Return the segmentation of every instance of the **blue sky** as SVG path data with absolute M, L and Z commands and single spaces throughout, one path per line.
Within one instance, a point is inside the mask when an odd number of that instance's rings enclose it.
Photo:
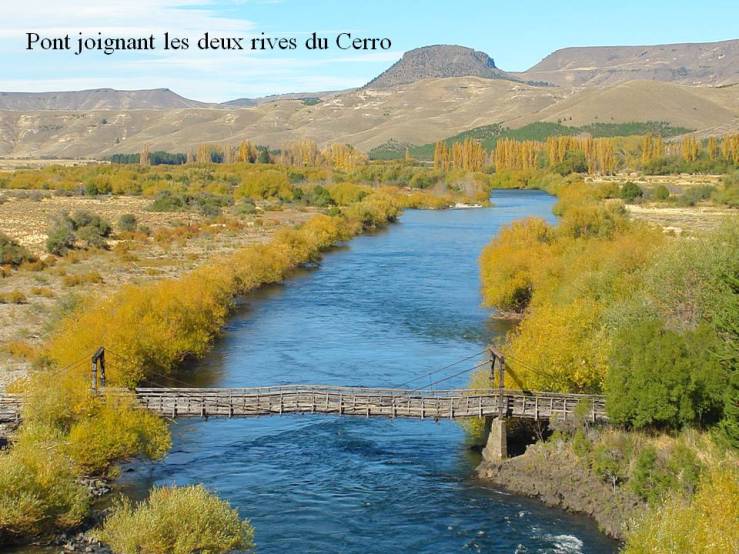
M 123 89 L 170 88 L 185 96 L 208 102 L 289 92 L 340 89 L 362 85 L 399 58 L 404 51 L 433 43 L 460 44 L 488 52 L 502 69 L 521 72 L 555 49 L 573 46 L 717 41 L 738 38 L 739 2 L 723 0 L 704 2 L 673 0 L 612 1 L 576 0 L 567 2 L 458 0 L 454 1 L 420 0 L 325 0 L 321 1 L 289 0 L 0 0 L 0 91 L 46 91 L 109 87 Z M 86 35 L 96 35 L 98 31 L 111 36 L 160 36 L 166 31 L 195 40 L 205 31 L 218 36 L 246 36 L 297 37 L 300 49 L 290 52 L 201 52 L 192 47 L 187 52 L 117 53 L 111 56 L 93 53 L 25 51 L 27 31 L 50 37 Z M 361 37 L 389 37 L 393 44 L 389 50 L 374 52 L 341 51 L 334 47 L 324 52 L 307 52 L 301 44 L 313 31 L 331 37 L 345 31 Z

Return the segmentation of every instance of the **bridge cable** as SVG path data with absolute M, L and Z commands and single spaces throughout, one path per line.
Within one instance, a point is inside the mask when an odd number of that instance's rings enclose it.
M 472 367 L 463 370 L 448 376 L 444 377 L 433 382 L 428 386 L 432 387 L 441 383 L 449 380 L 453 378 L 475 370 L 485 366 L 485 365 L 489 364 L 489 360 L 485 360 Z M 424 388 L 417 388 L 410 391 L 410 393 L 425 390 Z
M 430 378 L 430 376 L 441 372 L 451 368 L 465 361 L 467 361 L 480 355 L 487 352 L 490 349 L 486 348 L 474 354 L 473 354 L 440 368 L 434 370 L 422 372 L 417 374 L 417 376 L 412 378 L 397 386 L 399 388 L 403 387 L 411 383 L 427 377 Z

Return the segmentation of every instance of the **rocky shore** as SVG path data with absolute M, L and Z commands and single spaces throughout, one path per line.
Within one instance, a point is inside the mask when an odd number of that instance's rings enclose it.
M 636 496 L 618 486 L 615 490 L 582 464 L 570 449 L 563 442 L 557 443 L 541 443 L 530 445 L 524 454 L 498 462 L 483 461 L 476 470 L 479 478 L 513 493 L 535 498 L 549 506 L 562 508 L 572 512 L 584 514 L 594 519 L 604 534 L 622 541 L 630 520 L 643 505 Z

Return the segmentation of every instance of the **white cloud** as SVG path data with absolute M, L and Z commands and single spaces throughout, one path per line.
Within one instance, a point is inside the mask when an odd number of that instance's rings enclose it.
M 9 2 L 3 8 L 3 16 L 0 20 L 0 38 L 24 38 L 26 32 L 65 34 L 106 32 L 130 33 L 133 29 L 138 34 L 159 33 L 173 29 L 184 35 L 191 36 L 208 29 L 214 32 L 245 32 L 254 27 L 252 22 L 245 19 L 224 17 L 217 14 L 215 0 L 130 0 L 103 3 L 98 0 L 28 0 L 23 2 Z

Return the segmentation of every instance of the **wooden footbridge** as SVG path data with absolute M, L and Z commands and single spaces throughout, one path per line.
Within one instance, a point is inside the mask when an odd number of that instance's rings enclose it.
M 504 382 L 505 360 L 497 351 L 492 350 L 490 359 L 491 387 L 486 389 L 453 389 L 449 390 L 388 388 L 344 387 L 339 386 L 304 384 L 246 388 L 222 388 L 158 387 L 136 388 L 134 392 L 141 407 L 168 418 L 215 417 L 248 417 L 287 414 L 329 414 L 345 416 L 434 419 L 458 419 L 479 417 L 520 418 L 533 420 L 568 419 L 575 417 L 575 412 L 583 402 L 587 402 L 588 418 L 594 422 L 607 422 L 604 397 L 599 395 L 567 394 L 506 389 L 501 386 Z M 0 394 L 0 420 L 18 420 L 21 413 L 22 395 Z M 101 347 L 92 358 L 92 389 L 99 393 L 105 385 L 105 352 Z M 107 388 L 107 392 L 115 393 L 116 389 Z M 492 386 L 497 375 L 497 386 Z

